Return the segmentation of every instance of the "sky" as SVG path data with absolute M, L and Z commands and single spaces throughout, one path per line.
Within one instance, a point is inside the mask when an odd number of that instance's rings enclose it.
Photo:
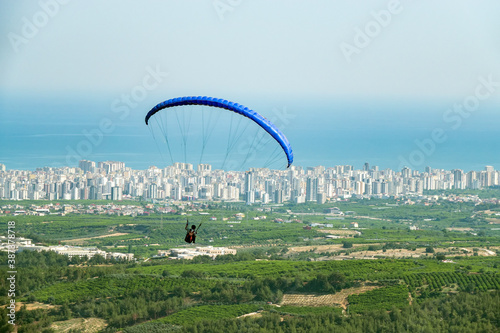
M 178 96 L 215 96 L 238 102 L 278 121 L 294 149 L 296 164 L 303 166 L 349 164 L 361 167 L 364 161 L 395 169 L 405 165 L 421 170 L 427 165 L 439 168 L 482 168 L 488 164 L 500 168 L 499 108 L 500 104 L 500 2 L 494 0 L 477 2 L 469 1 L 307 1 L 225 0 L 191 1 L 98 1 L 43 0 L 39 1 L 2 1 L 0 7 L 0 161 L 9 168 L 32 169 L 38 166 L 76 164 L 74 157 L 96 160 L 123 160 L 130 166 L 141 168 L 155 163 L 154 152 L 143 148 L 151 139 L 142 122 L 146 112 L 158 102 Z M 71 154 L 82 140 L 90 140 L 83 134 L 98 130 L 103 133 L 103 138 L 84 153 Z M 105 132 L 101 125 L 110 120 L 112 129 Z

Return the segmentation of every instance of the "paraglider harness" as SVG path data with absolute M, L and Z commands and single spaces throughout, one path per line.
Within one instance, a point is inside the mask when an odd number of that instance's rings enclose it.
M 191 229 L 188 229 L 189 222 L 188 219 L 185 228 L 185 229 L 187 232 L 185 239 L 186 242 L 195 244 L 196 236 L 197 233 L 202 223 L 200 223 L 197 229 L 195 225 L 192 225 Z

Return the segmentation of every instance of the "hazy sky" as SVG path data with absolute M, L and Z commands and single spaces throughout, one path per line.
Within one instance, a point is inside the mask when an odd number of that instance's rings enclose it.
M 47 92 L 120 93 L 140 81 L 147 66 L 160 68 L 171 75 L 162 86 L 163 91 L 196 94 L 276 95 L 313 97 L 352 96 L 425 97 L 458 96 L 469 92 L 480 75 L 495 74 L 500 81 L 500 2 L 496 1 L 310 1 L 227 0 L 213 1 L 72 1 L 43 0 L 39 1 L 2 1 L 0 6 L 1 42 L 0 88 L 4 91 Z M 341 50 L 342 42 L 355 46 L 356 27 L 363 31 L 374 19 L 373 14 L 389 8 L 396 8 L 385 26 L 378 29 L 373 25 L 373 37 L 370 43 L 351 55 L 349 63 Z M 39 30 L 23 37 L 24 18 Z M 43 13 L 42 3 L 46 3 L 45 12 L 53 12 L 53 17 Z
M 435 123 L 439 123 L 446 109 L 475 94 L 477 89 L 492 89 L 477 108 L 486 110 L 482 116 L 496 112 L 500 101 L 500 56 L 500 2 L 496 0 L 486 1 L 429 1 L 325 1 L 214 0 L 194 1 L 177 0 L 165 1 L 42 0 L 38 1 L 0 1 L 0 97 L 14 103 L 18 98 L 53 100 L 57 98 L 104 101 L 101 107 L 108 112 L 112 104 L 124 94 L 136 93 L 136 98 L 128 102 L 131 108 L 146 110 L 160 100 L 187 95 L 211 95 L 237 101 L 255 108 L 292 107 L 296 100 L 306 104 L 320 99 L 322 108 L 309 107 L 307 111 L 311 118 L 332 110 L 338 101 L 370 104 L 428 102 L 428 112 L 435 112 Z M 378 118 L 414 112 L 411 106 L 388 110 L 378 107 Z M 11 110 L 0 103 L 0 121 Z M 490 86 L 478 88 L 485 80 L 490 82 Z M 389 124 L 392 119 L 386 118 L 381 121 Z

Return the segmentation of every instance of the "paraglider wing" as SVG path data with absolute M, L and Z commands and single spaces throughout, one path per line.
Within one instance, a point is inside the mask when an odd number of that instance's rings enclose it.
M 272 136 L 280 145 L 286 155 L 288 163 L 287 168 L 293 163 L 293 153 L 289 142 L 283 133 L 273 124 L 267 119 L 258 113 L 242 105 L 225 100 L 204 96 L 189 96 L 187 97 L 182 97 L 170 99 L 158 104 L 150 110 L 146 116 L 145 121 L 147 126 L 150 118 L 152 116 L 159 111 L 163 109 L 179 106 L 190 105 L 201 105 L 224 109 L 237 113 L 252 120 Z

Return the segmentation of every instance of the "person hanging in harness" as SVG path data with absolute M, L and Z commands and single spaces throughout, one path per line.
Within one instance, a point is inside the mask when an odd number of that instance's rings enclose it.
M 190 229 L 188 228 L 189 224 L 189 223 L 188 219 L 185 227 L 185 231 L 186 229 L 187 233 L 185 237 L 185 241 L 188 243 L 192 243 L 195 244 L 196 236 L 199 229 L 201 225 L 201 222 L 197 229 L 195 225 L 192 225 Z

